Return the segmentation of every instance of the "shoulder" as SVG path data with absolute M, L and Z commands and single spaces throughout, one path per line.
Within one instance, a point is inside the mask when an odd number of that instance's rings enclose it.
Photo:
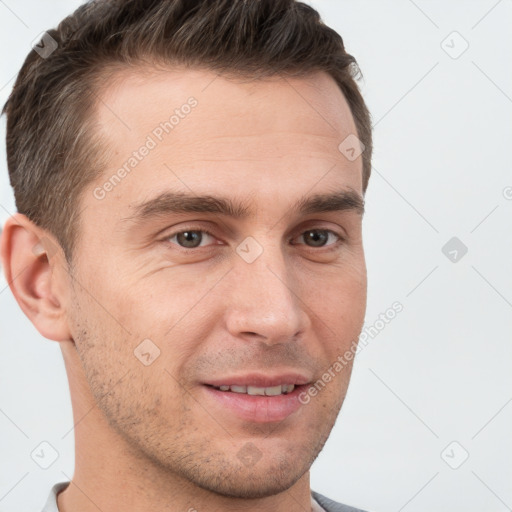
M 366 512 L 364 510 L 336 502 L 314 491 L 310 491 L 313 497 L 321 506 L 326 512 Z
M 54 485 L 51 490 L 48 497 L 43 509 L 42 508 L 42 512 L 59 512 L 57 504 L 57 494 L 67 488 L 70 483 L 69 481 L 64 482 L 60 482 Z

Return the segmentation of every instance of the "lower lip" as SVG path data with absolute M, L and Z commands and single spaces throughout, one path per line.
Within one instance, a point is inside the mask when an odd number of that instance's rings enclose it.
M 298 398 L 299 395 L 307 385 L 296 386 L 291 393 L 272 396 L 251 395 L 227 391 L 221 391 L 213 387 L 204 384 L 203 387 L 208 396 L 222 406 L 224 410 L 227 409 L 231 411 L 241 419 L 257 423 L 280 422 L 298 410 L 302 405 Z

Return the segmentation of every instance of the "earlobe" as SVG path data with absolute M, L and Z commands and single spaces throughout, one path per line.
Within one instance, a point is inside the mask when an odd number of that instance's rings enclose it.
M 23 311 L 38 331 L 46 338 L 57 341 L 72 340 L 68 325 L 65 307 L 66 301 L 65 291 L 68 275 L 63 265 L 64 260 L 60 246 L 52 236 L 29 220 L 24 214 L 16 213 L 7 220 L 3 228 L 0 244 L 0 252 L 6 280 L 16 300 Z

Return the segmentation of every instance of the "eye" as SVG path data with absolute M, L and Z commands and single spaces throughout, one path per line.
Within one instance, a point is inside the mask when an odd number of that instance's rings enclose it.
M 164 239 L 168 241 L 186 249 L 194 249 L 200 247 L 202 242 L 204 238 L 213 237 L 211 233 L 203 229 L 186 229 L 172 234 Z M 176 238 L 176 242 L 172 241 Z
M 190 227 L 168 235 L 164 240 L 184 249 L 196 249 L 209 244 L 202 244 L 202 242 L 211 238 L 215 238 L 213 234 L 204 229 Z M 337 241 L 341 243 L 345 241 L 344 237 L 334 231 L 326 229 L 310 229 L 303 232 L 298 238 L 304 238 L 308 247 L 318 248 L 335 246 Z M 334 242 L 328 244 L 329 238 L 334 239 Z
M 340 242 L 344 241 L 343 237 L 337 233 L 331 230 L 325 229 L 309 229 L 301 234 L 299 238 L 303 237 L 309 247 L 320 247 L 336 245 L 336 240 Z M 330 236 L 335 238 L 335 242 L 330 244 L 326 244 Z

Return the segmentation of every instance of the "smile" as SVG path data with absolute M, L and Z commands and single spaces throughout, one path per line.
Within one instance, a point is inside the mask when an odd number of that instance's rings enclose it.
M 229 386 L 230 385 L 211 386 L 221 391 L 228 391 L 236 393 L 252 395 L 267 396 L 276 396 L 284 394 L 285 395 L 292 392 L 295 388 L 295 384 L 285 384 L 268 387 L 244 386 L 233 385 Z

